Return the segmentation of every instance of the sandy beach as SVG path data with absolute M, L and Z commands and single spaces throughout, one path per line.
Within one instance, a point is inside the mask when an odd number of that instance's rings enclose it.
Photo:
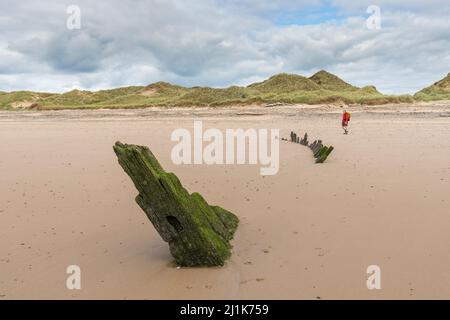
M 340 123 L 342 109 L 334 106 L 297 106 L 170 109 L 0 112 L 0 299 L 448 299 L 450 295 L 450 249 L 450 102 L 347 108 L 352 114 L 350 135 L 343 135 Z M 223 268 L 176 268 L 168 249 L 134 199 L 138 192 L 117 162 L 112 146 L 117 141 L 149 146 L 166 170 L 175 173 L 190 192 L 199 191 L 210 204 L 220 205 L 236 214 L 242 221 L 233 240 L 233 256 Z M 174 144 L 170 139 L 171 132 L 178 128 L 192 129 L 194 120 L 202 120 L 206 128 L 279 128 L 283 137 L 288 137 L 291 129 L 300 134 L 307 132 L 312 140 L 319 138 L 336 149 L 325 164 L 315 165 L 309 148 L 280 141 L 280 170 L 276 176 L 260 176 L 259 165 L 174 165 L 169 155 Z M 82 290 L 68 290 L 66 286 L 68 265 L 79 265 L 82 273 Z M 366 268 L 377 264 L 382 270 L 382 290 L 368 290 Z

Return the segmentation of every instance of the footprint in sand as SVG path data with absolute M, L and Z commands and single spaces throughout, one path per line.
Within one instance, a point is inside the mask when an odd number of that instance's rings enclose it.
M 410 288 L 409 291 L 410 291 L 409 294 L 411 296 L 415 295 L 414 294 L 414 288 Z M 409 286 L 412 286 L 412 283 L 408 283 Z

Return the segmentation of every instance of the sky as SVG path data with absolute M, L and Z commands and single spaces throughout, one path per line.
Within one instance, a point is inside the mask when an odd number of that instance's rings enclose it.
M 62 92 L 74 89 L 96 90 L 133 85 L 147 85 L 160 80 L 186 86 L 226 87 L 232 85 L 245 85 L 262 80 L 281 72 L 294 73 L 309 76 L 323 68 L 356 86 L 374 85 L 382 92 L 388 94 L 413 93 L 445 77 L 450 71 L 450 1 L 446 0 L 368 0 L 270 0 L 51 0 L 0 0 L 0 91 L 28 90 L 50 92 Z M 73 5 L 80 10 L 71 11 Z

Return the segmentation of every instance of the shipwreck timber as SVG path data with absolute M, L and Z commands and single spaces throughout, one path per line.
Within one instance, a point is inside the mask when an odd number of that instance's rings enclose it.
M 301 145 L 309 147 L 313 153 L 316 163 L 323 163 L 333 151 L 335 147 L 331 146 L 327 147 L 328 146 L 323 145 L 322 140 L 316 140 L 312 143 L 309 143 L 308 139 L 308 135 L 306 132 L 302 139 L 295 132 L 291 131 L 290 136 L 290 140 L 283 138 L 282 141 L 289 141 L 293 143 L 301 144 Z
M 139 193 L 136 200 L 164 241 L 168 242 L 171 254 L 175 259 L 177 264 L 181 266 L 222 266 L 231 255 L 231 246 L 229 242 L 233 237 L 240 220 L 232 213 L 220 207 L 209 205 L 200 194 L 196 193 L 189 194 L 174 173 L 166 173 L 148 147 L 124 144 L 117 142 L 113 148 L 118 158 L 119 163 L 132 180 Z

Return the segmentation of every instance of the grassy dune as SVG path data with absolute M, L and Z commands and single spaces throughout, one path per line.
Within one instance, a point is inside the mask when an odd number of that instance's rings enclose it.
M 289 74 L 278 74 L 262 82 L 252 84 L 246 87 L 233 86 L 226 88 L 193 87 L 188 88 L 164 82 L 155 83 L 148 86 L 135 86 L 94 92 L 75 90 L 61 94 L 40 93 L 24 91 L 8 93 L 0 92 L 0 109 L 9 110 L 35 109 L 40 110 L 75 109 L 126 108 L 139 108 L 153 106 L 169 107 L 174 106 L 216 106 L 281 103 L 294 104 L 298 103 L 307 104 L 332 103 L 363 104 L 373 105 L 378 104 L 420 101 L 425 100 L 450 99 L 449 79 L 450 75 L 436 84 L 417 93 L 414 97 L 409 95 L 399 96 L 389 96 L 381 94 L 374 86 L 368 86 L 361 88 L 355 87 L 336 76 L 325 71 L 321 71 L 308 78 L 299 75 Z
M 414 97 L 417 100 L 423 101 L 446 100 L 450 100 L 450 72 L 445 78 L 422 90 L 415 94 Z

